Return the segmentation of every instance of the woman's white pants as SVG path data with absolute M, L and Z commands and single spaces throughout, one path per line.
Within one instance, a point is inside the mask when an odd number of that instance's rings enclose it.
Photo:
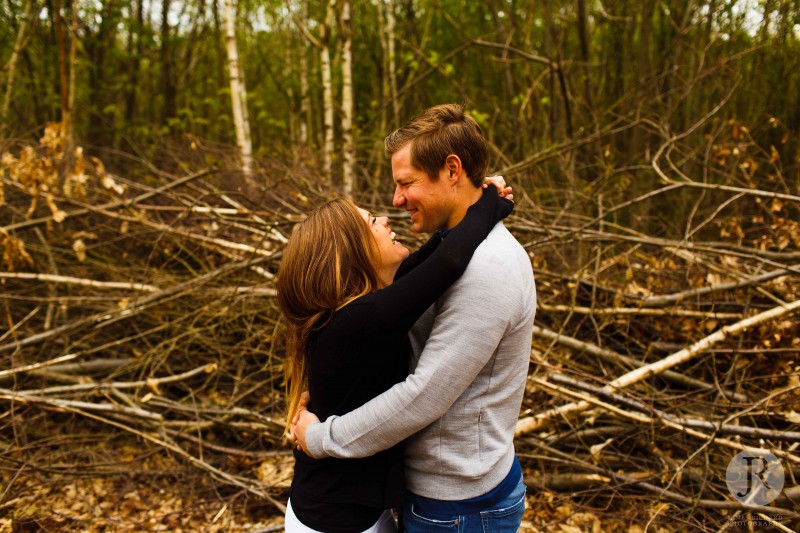
M 284 528 L 286 533 L 323 533 L 305 526 L 297 517 L 291 507 L 291 500 L 288 501 L 285 519 L 285 524 Z M 367 529 L 362 533 L 394 533 L 398 531 L 395 523 L 394 517 L 391 510 L 386 510 L 374 525 Z

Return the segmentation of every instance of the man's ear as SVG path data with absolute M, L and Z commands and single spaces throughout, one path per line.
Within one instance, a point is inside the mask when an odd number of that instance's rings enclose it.
M 455 186 L 464 175 L 464 171 L 460 157 L 454 154 L 447 155 L 445 162 L 445 169 L 448 173 L 448 178 L 451 185 Z

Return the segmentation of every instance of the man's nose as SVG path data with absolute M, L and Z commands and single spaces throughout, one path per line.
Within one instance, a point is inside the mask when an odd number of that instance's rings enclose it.
M 398 186 L 395 190 L 393 198 L 393 206 L 396 207 L 401 207 L 405 202 L 405 198 L 400 191 Z

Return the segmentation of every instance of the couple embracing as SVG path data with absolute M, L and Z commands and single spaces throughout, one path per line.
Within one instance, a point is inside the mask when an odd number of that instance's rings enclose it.
M 278 303 L 288 326 L 287 371 L 290 440 L 295 443 L 295 469 L 286 516 L 286 532 L 397 532 L 392 509 L 396 508 L 404 531 L 513 532 L 519 528 L 525 504 L 525 486 L 512 441 L 526 381 L 535 309 L 535 288 L 529 256 L 501 222 L 513 209 L 511 190 L 500 180 L 485 179 L 489 154 L 480 126 L 457 105 L 439 105 L 423 112 L 384 140 L 395 184 L 393 204 L 409 212 L 413 230 L 434 235 L 413 254 L 396 240 L 386 217 L 377 217 L 345 199 L 336 199 L 315 209 L 293 230 L 278 273 Z

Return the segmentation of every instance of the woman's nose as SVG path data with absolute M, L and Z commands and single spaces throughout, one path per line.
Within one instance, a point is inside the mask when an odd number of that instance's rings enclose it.
M 388 227 L 388 217 L 386 216 L 382 216 L 384 217 L 378 217 L 378 223 L 379 223 L 387 227 Z

